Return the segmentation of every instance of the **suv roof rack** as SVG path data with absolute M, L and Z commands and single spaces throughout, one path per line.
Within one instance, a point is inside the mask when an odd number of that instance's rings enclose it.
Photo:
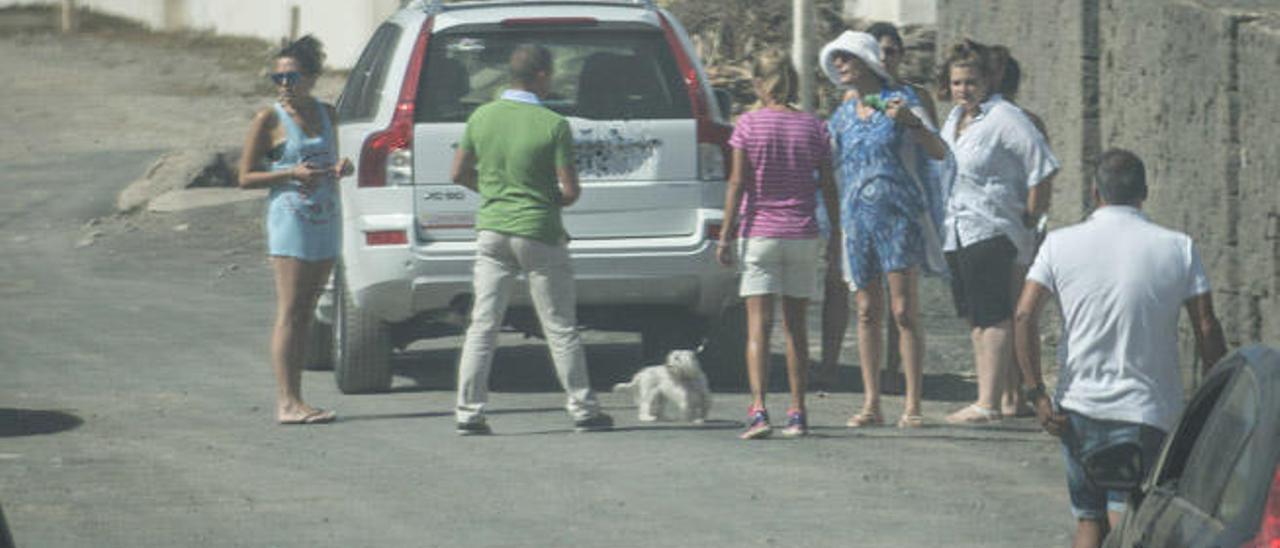
M 530 4 L 570 4 L 638 6 L 651 11 L 657 11 L 658 8 L 654 0 L 471 0 L 458 3 L 447 3 L 442 0 L 414 0 L 411 5 L 425 11 L 429 15 L 452 9 L 458 9 L 503 6 L 514 6 Z

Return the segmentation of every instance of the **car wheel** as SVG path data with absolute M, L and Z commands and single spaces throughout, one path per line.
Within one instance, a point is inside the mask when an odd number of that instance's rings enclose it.
M 699 357 L 706 372 L 713 383 L 723 385 L 740 383 L 744 377 L 745 369 L 746 319 L 745 304 L 735 303 L 722 310 L 719 317 L 709 319 L 706 334 Z
M 0 508 L 0 547 L 11 547 L 15 546 L 9 527 L 2 508 Z
M 333 368 L 338 389 L 345 394 L 354 394 L 384 392 L 390 388 L 391 382 L 390 364 L 391 342 L 388 326 L 383 322 L 355 304 L 339 267 L 335 287 L 334 329 L 332 329 Z
M 310 327 L 305 349 L 305 356 L 303 364 L 304 369 L 312 371 L 326 371 L 333 368 L 333 325 L 313 318 Z

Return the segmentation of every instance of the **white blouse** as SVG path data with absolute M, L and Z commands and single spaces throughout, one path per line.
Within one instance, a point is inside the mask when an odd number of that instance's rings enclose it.
M 1020 108 L 996 94 L 980 105 L 979 111 L 957 140 L 956 131 L 963 112 L 960 106 L 953 107 L 943 127 L 942 136 L 955 155 L 957 171 L 954 185 L 947 200 L 944 251 L 954 251 L 977 242 L 1001 236 L 1007 237 L 1018 251 L 1017 263 L 1025 265 L 1031 262 L 1034 246 L 1034 232 L 1023 223 L 1029 190 L 1055 174 L 1060 166 L 1044 137 Z

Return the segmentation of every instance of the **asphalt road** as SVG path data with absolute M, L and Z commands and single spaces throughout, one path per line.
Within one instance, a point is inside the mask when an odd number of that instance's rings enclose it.
M 1068 544 L 1072 525 L 1057 444 L 1024 419 L 988 429 L 933 427 L 906 433 L 891 428 L 852 432 L 842 426 L 860 398 L 852 389 L 812 399 L 813 437 L 750 443 L 735 439 L 747 401 L 739 386 L 721 386 L 707 425 L 641 425 L 624 396 L 601 395 L 621 427 L 613 433 L 573 434 L 541 343 L 508 336 L 495 368 L 492 423 L 498 435 L 480 439 L 455 437 L 451 412 L 456 338 L 418 344 L 396 358 L 396 384 L 390 395 L 340 396 L 327 372 L 306 372 L 303 388 L 310 403 L 338 409 L 340 422 L 318 427 L 279 427 L 272 422 L 273 387 L 266 354 L 273 306 L 271 279 L 262 251 L 259 202 L 168 215 L 112 215 L 114 194 L 144 172 L 158 154 L 173 147 L 235 141 L 239 125 L 263 99 L 239 93 L 176 94 L 170 80 L 249 78 L 215 72 L 196 57 L 141 43 L 0 33 L 0 194 L 0 450 L 0 503 L 19 547 L 256 546 L 1060 546 Z M 926 411 L 935 424 L 973 390 L 954 362 L 964 357 L 964 334 L 941 313 L 927 317 L 933 337 Z M 587 338 L 594 382 L 602 388 L 623 379 L 639 364 L 635 337 L 592 333 Z M 889 397 L 886 414 L 900 411 L 901 399 Z

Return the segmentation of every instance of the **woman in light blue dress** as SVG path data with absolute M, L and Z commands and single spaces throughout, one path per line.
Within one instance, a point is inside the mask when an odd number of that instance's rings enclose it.
M 316 299 L 328 279 L 339 250 L 341 219 L 336 180 L 352 173 L 352 164 L 345 158 L 337 159 L 334 131 L 335 108 L 310 96 L 322 68 L 324 56 L 320 43 L 309 35 L 284 47 L 275 57 L 271 77 L 280 96 L 277 103 L 254 116 L 240 162 L 240 188 L 270 188 L 266 220 L 268 251 L 275 274 L 277 293 L 277 313 L 272 336 L 271 357 L 277 383 L 276 420 L 281 424 L 313 424 L 333 422 L 336 413 L 308 406 L 301 398 L 301 372 Z
M 924 336 L 919 320 L 918 272 L 943 270 L 938 227 L 942 221 L 941 172 L 935 165 L 949 156 L 944 142 L 925 120 L 928 116 L 911 87 L 897 83 L 882 66 L 878 41 L 868 33 L 846 32 L 822 49 L 822 67 L 834 84 L 857 92 L 834 112 L 830 120 L 841 206 L 839 232 L 833 230 L 832 237 L 838 241 L 839 263 L 844 279 L 855 292 L 858 311 L 857 332 L 865 398 L 862 409 L 851 417 L 846 425 L 854 428 L 883 424 L 879 386 L 880 338 L 886 288 L 889 294 L 889 309 L 901 335 L 899 342 L 906 382 L 906 406 L 897 426 L 914 428 L 924 424 L 921 409 Z

